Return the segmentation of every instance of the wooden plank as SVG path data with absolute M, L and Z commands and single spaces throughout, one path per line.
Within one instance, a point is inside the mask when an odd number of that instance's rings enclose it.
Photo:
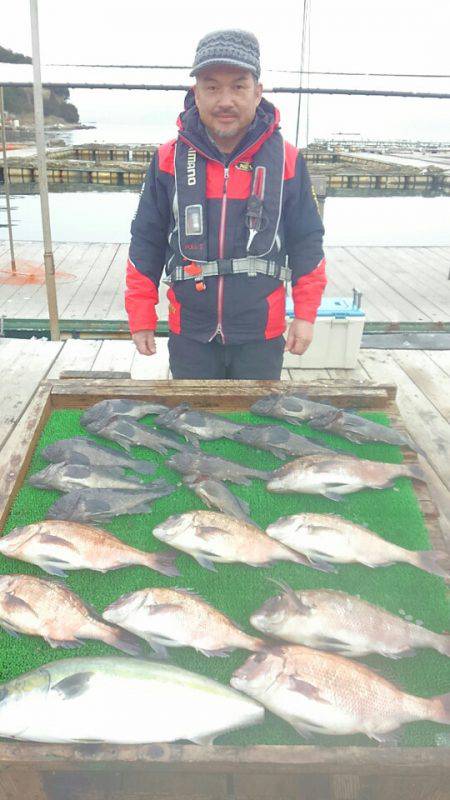
M 90 319 L 108 319 L 109 311 L 118 288 L 124 295 L 125 285 L 126 263 L 126 251 L 123 245 L 117 246 L 107 270 L 103 274 L 96 290 L 85 310 L 84 315 Z
M 78 243 L 72 249 L 60 266 L 63 271 L 74 276 L 74 279 L 63 281 L 57 283 L 58 308 L 60 318 L 64 317 L 67 306 L 78 290 L 85 274 L 90 268 L 92 263 L 101 251 L 102 245 L 87 243 Z M 36 312 L 36 318 L 44 319 L 48 317 L 48 311 L 45 303 Z
M 247 408 L 258 399 L 266 395 L 271 391 L 292 391 L 307 392 L 310 398 L 325 402 L 330 402 L 344 408 L 389 409 L 396 394 L 395 384 L 375 384 L 363 385 L 359 383 L 336 381 L 317 382 L 243 381 L 147 380 L 134 379 L 130 381 L 117 381 L 87 380 L 75 382 L 56 381 L 52 385 L 52 404 L 54 408 L 84 408 L 100 399 L 111 397 L 134 397 L 147 400 L 154 400 L 159 397 L 164 397 L 164 401 L 173 406 L 184 401 L 189 402 L 193 407 L 214 410 L 234 410 L 238 408 Z
M 4 525 L 15 497 L 27 472 L 35 446 L 42 430 L 50 414 L 51 408 L 49 384 L 41 384 L 28 407 L 0 450 L 0 530 Z
M 23 310 L 23 304 L 15 304 L 15 296 L 19 291 L 21 287 L 12 282 L 3 282 L 0 285 L 0 313 L 10 318 L 17 316 L 17 311 Z M 30 262 L 39 266 L 43 264 L 42 253 L 42 247 L 40 243 L 19 242 L 15 244 L 15 250 L 16 262 L 19 270 L 23 261 Z M 0 258 L 0 269 L 4 269 L 10 265 L 10 257 L 9 252 Z
M 50 800 L 47 792 L 44 787 L 42 777 L 37 771 L 29 770 L 19 772 L 13 769 L 1 773 L 0 778 L 0 800 Z
M 405 277 L 395 259 L 389 252 L 389 248 L 377 248 L 383 252 L 374 256 L 373 249 L 365 247 L 358 247 L 360 256 L 377 277 L 386 284 L 386 288 L 395 291 L 398 295 L 395 303 L 399 304 L 399 296 L 417 310 L 414 317 L 415 321 L 422 321 L 428 319 L 435 321 L 442 321 L 443 312 L 430 297 L 423 293 L 417 286 L 416 276 L 412 274 Z
M 157 744 L 149 745 L 102 745 L 97 747 L 77 745 L 37 744 L 4 741 L 0 743 L 0 765 L 31 766 L 43 771 L 82 770 L 103 766 L 112 769 L 131 767 L 159 767 L 159 771 L 183 769 L 184 774 L 202 771 L 206 773 L 229 772 L 236 774 L 248 773 L 251 768 L 254 773 L 271 774 L 276 770 L 284 774 L 304 774 L 320 772 L 325 775 L 340 774 L 377 775 L 381 773 L 395 775 L 434 775 L 438 772 L 450 781 L 450 748 L 444 747 L 415 748 L 411 747 L 324 747 L 303 745 L 293 746 L 273 746 L 263 745 L 241 748 L 237 747 Z
M 129 246 L 128 244 L 121 244 L 118 249 L 111 266 L 108 276 L 108 281 L 116 288 L 107 312 L 103 317 L 107 320 L 123 320 L 128 318 L 125 309 L 125 292 L 126 268 Z
M 446 318 L 450 318 L 450 283 L 444 275 L 437 274 L 430 264 L 416 255 L 407 252 L 408 248 L 395 248 L 393 253 L 393 248 L 382 248 L 382 258 L 395 269 L 395 280 L 403 279 L 406 283 L 411 284 L 421 292 L 426 300 L 432 302 L 435 307 L 439 309 Z
M 18 317 L 32 319 L 37 318 L 41 312 L 48 319 L 48 305 L 44 272 L 42 272 L 42 277 L 38 283 L 25 284 L 18 286 L 13 298 L 14 301 L 12 305 L 13 311 L 12 317 Z M 54 245 L 53 252 L 56 272 L 60 267 L 66 257 L 74 247 L 73 243 L 62 243 Z M 39 244 L 39 254 L 36 259 L 36 264 L 43 265 L 43 244 Z M 58 280 L 56 279 L 57 290 L 58 288 Z
M 125 372 L 131 372 L 132 365 L 136 350 L 134 342 L 130 341 L 110 340 L 104 340 L 99 349 L 92 367 L 93 371 Z
M 396 350 L 392 352 L 393 358 L 416 385 L 431 402 L 446 421 L 450 423 L 450 377 L 438 366 L 431 360 L 425 352 L 419 351 Z
M 166 380 L 169 376 L 169 363 L 168 338 L 158 337 L 156 340 L 157 353 L 151 356 L 147 356 L 141 355 L 135 348 L 135 353 L 131 368 L 131 375 L 134 380 Z
M 389 297 L 386 297 L 386 287 L 384 283 L 371 273 L 360 259 L 356 258 L 348 248 L 339 248 L 335 247 L 332 251 L 327 261 L 327 272 L 342 274 L 344 283 L 347 287 L 342 296 L 349 296 L 353 287 L 363 291 L 363 307 L 368 318 L 372 321 L 397 321 L 400 317 L 400 311 L 394 302 L 398 299 L 395 292 L 388 291 Z M 409 319 L 411 315 L 411 307 L 406 305 L 402 312 L 405 319 Z
M 65 342 L 63 347 L 53 365 L 49 371 L 47 377 L 49 380 L 58 379 L 62 371 L 70 369 L 85 370 L 90 370 L 93 364 L 101 345 L 101 341 L 97 340 L 79 339 L 70 339 Z
M 111 263 L 118 246 L 115 244 L 98 244 L 94 246 L 96 250 L 94 260 L 85 264 L 82 279 L 77 288 L 77 289 L 64 309 L 63 313 L 64 319 L 77 319 L 90 318 L 86 315 L 86 311 L 92 300 Z
M 18 339 L 9 341 L 6 363 L 0 362 L 3 376 L 7 374 L 8 378 L 3 384 L 1 395 L 0 422 L 0 448 L 6 440 L 10 433 L 13 426 L 27 406 L 35 392 L 40 381 L 44 378 L 57 356 L 62 347 L 62 342 L 50 342 L 39 340 L 22 340 Z M 4 352 L 3 347 L 0 353 Z
M 449 436 L 449 427 L 440 414 L 410 378 L 398 365 L 387 351 L 367 350 L 361 352 L 361 358 L 365 368 L 373 380 L 385 379 L 394 381 L 397 385 L 398 389 L 397 403 L 408 430 L 415 441 L 427 454 L 428 460 L 443 482 L 446 488 L 450 490 L 450 466 L 448 458 Z
M 430 359 L 441 368 L 446 375 L 450 375 L 450 350 L 442 351 L 432 350 L 434 351 L 425 351 Z

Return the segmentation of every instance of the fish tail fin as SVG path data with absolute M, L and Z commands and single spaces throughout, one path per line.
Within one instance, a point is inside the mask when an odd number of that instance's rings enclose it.
M 450 581 L 450 558 L 448 554 L 442 551 L 422 551 L 416 553 L 416 558 L 415 562 L 418 567 L 429 573 L 443 577 L 446 581 Z
M 421 467 L 417 464 L 404 464 L 404 475 L 411 478 L 422 482 L 426 482 L 426 478 L 424 473 Z
M 129 655 L 133 656 L 142 657 L 144 653 L 142 643 L 138 637 L 131 633 L 117 626 L 109 625 L 105 623 L 102 627 L 102 641 Z
M 429 700 L 430 708 L 430 715 L 426 718 L 438 723 L 450 725 L 450 693 L 446 693 L 446 694 L 434 697 Z
M 435 641 L 434 646 L 437 651 L 442 654 L 450 657 L 450 635 L 444 634 L 440 634 L 442 635 L 437 635 Z
M 145 474 L 149 475 L 154 473 L 157 467 L 152 463 L 148 461 L 140 460 L 133 460 L 132 469 L 137 472 L 141 474 Z
M 264 481 L 268 481 L 272 476 L 272 471 L 270 470 L 255 470 L 255 476 L 259 479 Z
M 147 566 L 167 576 L 171 577 L 180 575 L 180 573 L 176 566 L 175 561 L 177 554 L 167 553 L 153 553 L 148 555 Z
M 256 637 L 248 637 L 248 643 L 247 648 L 252 652 L 260 652 L 265 651 L 270 649 L 270 644 L 263 640 Z

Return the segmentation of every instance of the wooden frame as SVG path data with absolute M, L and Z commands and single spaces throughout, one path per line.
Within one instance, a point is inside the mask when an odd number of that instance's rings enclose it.
M 201 797 L 207 791 L 208 797 L 265 797 L 270 784 L 272 798 L 275 792 L 283 797 L 347 800 L 358 797 L 368 782 L 377 788 L 369 796 L 384 798 L 396 796 L 390 790 L 380 788 L 383 781 L 408 780 L 417 787 L 427 778 L 427 792 L 431 781 L 437 786 L 436 800 L 450 799 L 450 747 L 421 748 L 285 746 L 267 746 L 235 747 L 158 744 L 141 746 L 85 745 L 51 745 L 0 741 L 0 800 L 24 796 L 23 784 L 19 780 L 24 771 L 38 781 L 39 791 L 33 786 L 33 798 L 39 800 L 55 796 L 43 786 L 43 776 L 51 772 L 65 772 L 68 781 L 70 772 L 98 775 L 99 768 L 104 776 L 133 767 L 133 773 L 153 783 L 165 775 L 173 789 L 159 787 L 153 795 L 147 786 L 145 797 L 175 794 L 185 797 L 190 796 L 185 783 L 194 774 L 198 783 L 191 784 L 192 796 Z M 63 408 L 83 408 L 110 396 L 162 401 L 173 406 L 184 400 L 194 407 L 221 412 L 247 409 L 255 400 L 273 390 L 303 390 L 312 398 L 335 403 L 341 406 L 388 413 L 395 427 L 402 429 L 402 422 L 395 402 L 396 388 L 391 385 L 336 381 L 318 381 L 308 384 L 287 382 L 207 381 L 58 380 L 42 383 L 26 413 L 0 453 L 0 528 L 4 525 L 14 500 L 27 472 L 36 443 L 52 411 Z M 445 549 L 446 545 L 439 526 L 438 513 L 424 483 L 416 491 L 434 548 Z M 120 792 L 108 782 L 109 790 L 102 797 L 115 798 L 144 797 L 135 791 L 128 795 L 122 780 Z M 6 770 L 18 779 L 8 795 L 2 791 L 2 780 Z M 418 795 L 408 783 L 409 800 L 429 796 L 423 786 Z M 207 775 L 215 775 L 220 782 L 208 784 Z M 70 794 L 70 798 L 92 796 L 86 791 L 83 795 Z M 413 461 L 417 455 L 407 452 L 405 458 Z

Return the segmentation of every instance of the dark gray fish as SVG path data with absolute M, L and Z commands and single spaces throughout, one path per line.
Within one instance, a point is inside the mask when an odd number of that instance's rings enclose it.
M 163 480 L 159 480 L 148 484 L 146 490 L 136 491 L 124 491 L 116 489 L 77 489 L 65 495 L 53 504 L 47 513 L 46 518 L 76 521 L 80 522 L 93 521 L 100 522 L 125 514 L 131 514 L 150 513 L 152 509 L 150 503 L 154 500 L 172 493 L 176 490 L 176 486 L 172 486 Z
M 58 441 L 42 449 L 41 455 L 49 462 L 79 464 L 94 466 L 130 469 L 142 474 L 153 474 L 156 469 L 155 465 L 147 461 L 134 459 L 123 453 L 100 445 L 84 437 L 80 436 Z
M 394 445 L 407 447 L 424 455 L 423 451 L 416 445 L 410 437 L 402 434 L 394 429 L 361 417 L 356 414 L 334 409 L 310 421 L 311 427 L 317 430 L 327 431 L 341 436 L 353 442 L 359 443 L 370 442 L 382 442 Z
M 93 467 L 85 464 L 55 463 L 34 474 L 29 478 L 28 483 L 36 488 L 53 489 L 64 492 L 70 492 L 77 488 L 100 488 L 121 489 L 135 491 L 145 489 L 145 484 L 141 479 L 124 476 L 122 467 Z
M 215 509 L 254 525 L 250 517 L 250 508 L 248 503 L 234 495 L 226 486 L 223 482 L 210 478 L 205 478 L 201 476 L 194 476 L 188 475 L 183 478 L 183 483 L 196 493 L 199 498 L 210 508 Z
M 169 434 L 143 424 L 138 423 L 134 419 L 124 416 L 116 416 L 109 419 L 103 418 L 95 422 L 85 425 L 88 431 L 97 435 L 114 441 L 128 451 L 130 450 L 132 445 L 143 446 L 156 451 L 161 454 L 166 454 L 169 449 L 181 450 L 186 446 Z
M 198 443 L 198 439 L 207 440 L 214 440 L 222 438 L 232 438 L 233 434 L 243 426 L 233 422 L 217 414 L 213 413 L 190 409 L 189 404 L 183 403 L 156 418 L 156 423 L 164 427 L 174 430 L 178 433 L 184 435 L 186 439 L 194 443 Z
M 218 480 L 227 480 L 234 483 L 249 485 L 254 478 L 264 480 L 268 480 L 272 474 L 270 471 L 264 471 L 242 465 L 236 462 L 203 453 L 199 450 L 188 450 L 187 448 L 183 451 L 173 455 L 165 462 L 168 466 L 185 475 L 198 476 L 198 475 L 209 476 Z
M 252 405 L 250 410 L 254 413 L 277 418 L 296 424 L 324 415 L 325 413 L 337 411 L 336 407 L 331 405 L 309 400 L 301 394 L 293 392 L 284 394 L 272 394 L 257 401 Z
M 102 419 L 108 419 L 113 416 L 119 416 L 124 415 L 135 419 L 139 419 L 150 414 L 162 414 L 169 408 L 163 404 L 120 398 L 116 399 L 109 399 L 101 401 L 90 407 L 85 411 L 80 420 L 83 426 Z
M 312 440 L 298 434 L 295 434 L 279 425 L 246 425 L 232 436 L 235 441 L 268 451 L 279 458 L 284 459 L 288 456 L 298 456 L 310 455 L 318 453 L 325 453 L 336 452 Z

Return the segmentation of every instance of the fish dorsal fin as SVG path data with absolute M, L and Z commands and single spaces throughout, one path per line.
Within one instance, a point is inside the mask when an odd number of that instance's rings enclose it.
M 94 672 L 90 671 L 76 673 L 63 679 L 51 687 L 52 691 L 55 691 L 62 695 L 64 699 L 71 699 L 79 696 L 87 690 L 90 680 L 95 674 Z
M 283 580 L 272 578 L 274 577 L 267 577 L 267 580 L 281 588 L 282 590 L 295 606 L 297 610 L 303 614 L 311 612 L 311 607 L 302 602 L 296 593 L 288 583 Z

